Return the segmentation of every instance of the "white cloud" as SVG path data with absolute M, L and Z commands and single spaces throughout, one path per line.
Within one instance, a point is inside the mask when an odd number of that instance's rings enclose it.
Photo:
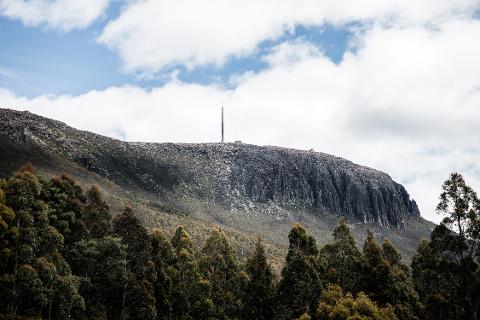
M 93 91 L 77 96 L 64 95 L 60 96 L 41 96 L 32 99 L 20 98 L 10 91 L 0 90 L 0 99 L 3 107 L 7 107 L 28 110 L 35 113 L 63 121 L 75 127 L 88 130 L 112 137 L 134 141 L 170 141 L 179 142 L 183 141 L 200 142 L 209 140 L 217 134 L 219 102 L 226 98 L 226 93 L 214 87 L 185 84 L 177 81 L 173 81 L 163 87 L 150 90 L 129 86 L 113 87 L 100 91 Z M 189 136 L 179 134 L 181 132 Z
M 148 90 L 128 86 L 90 92 L 79 96 L 41 97 L 25 99 L 8 92 L 0 92 L 0 100 L 6 105 L 35 112 L 67 122 L 75 127 L 130 140 L 198 142 L 203 141 L 219 141 L 219 106 L 224 103 L 226 110 L 226 136 L 229 141 L 238 140 L 263 145 L 276 145 L 316 150 L 337 155 L 387 172 L 396 180 L 404 184 L 419 204 L 425 218 L 440 221 L 434 211 L 441 184 L 454 169 L 462 172 L 470 184 L 480 192 L 480 45 L 480 20 L 448 19 L 434 29 L 418 25 L 385 28 L 380 24 L 356 35 L 357 51 L 347 53 L 341 63 L 336 65 L 310 44 L 299 40 L 279 45 L 266 59 L 271 66 L 266 70 L 239 78 L 235 89 L 227 90 L 216 87 L 182 83 L 175 78 L 165 86 Z
M 39 0 L 0 0 L 0 15 L 19 20 L 24 24 L 28 26 L 33 26 L 44 25 L 50 28 L 59 29 L 63 31 L 69 31 L 73 29 L 82 29 L 87 27 L 101 16 L 104 12 L 109 4 L 109 0 Z
M 474 10 L 479 7 L 478 0 L 370 0 L 360 1 L 338 0 L 232 0 L 228 1 L 222 0 L 146 0 L 133 2 L 127 6 L 118 18 L 108 23 L 98 40 L 118 52 L 124 62 L 125 70 L 131 72 L 154 73 L 169 65 L 180 64 L 192 67 L 207 64 L 223 64 L 229 57 L 247 55 L 254 51 L 259 43 L 268 39 L 274 39 L 283 34 L 292 30 L 296 25 L 319 26 L 326 22 L 338 25 L 354 21 L 374 21 L 387 24 L 404 25 L 435 23 L 452 17 L 471 15 Z
M 290 64 L 294 64 L 297 62 L 303 61 L 306 59 L 311 58 L 317 56 L 321 54 L 319 48 L 310 43 L 300 40 L 289 42 L 285 42 L 273 48 L 270 53 L 264 59 L 270 66 Z

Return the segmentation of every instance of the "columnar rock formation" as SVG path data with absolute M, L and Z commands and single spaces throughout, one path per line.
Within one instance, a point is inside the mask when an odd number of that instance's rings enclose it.
M 30 113 L 1 109 L 0 114 L 0 134 L 3 140 L 13 141 L 18 144 L 33 145 L 48 154 L 64 157 L 120 185 L 136 187 L 158 195 L 162 199 L 175 199 L 175 203 L 182 203 L 184 198 L 193 198 L 206 203 L 213 203 L 230 211 L 245 214 L 252 212 L 275 215 L 279 208 L 294 212 L 298 210 L 308 211 L 313 215 L 328 213 L 347 216 L 351 221 L 376 224 L 386 227 L 404 228 L 407 218 L 420 217 L 416 202 L 411 199 L 403 186 L 395 182 L 386 174 L 370 168 L 358 165 L 344 159 L 321 153 L 266 146 L 257 146 L 245 144 L 213 144 L 129 143 L 74 129 L 60 122 L 44 118 Z

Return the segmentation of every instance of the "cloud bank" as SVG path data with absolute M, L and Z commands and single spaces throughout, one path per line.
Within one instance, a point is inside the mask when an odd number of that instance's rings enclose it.
M 480 21 L 454 15 L 433 26 L 414 23 L 387 26 L 379 22 L 356 33 L 351 46 L 339 64 L 335 64 L 313 44 L 301 39 L 282 43 L 275 47 L 265 59 L 269 67 L 257 73 L 247 73 L 238 78 L 234 89 L 226 89 L 213 85 L 188 84 L 174 78 L 164 86 L 148 89 L 131 86 L 113 87 L 76 96 L 42 96 L 32 99 L 27 99 L 5 90 L 0 92 L 0 100 L 4 105 L 27 110 L 63 121 L 75 127 L 130 141 L 183 142 L 204 142 L 219 141 L 220 106 L 224 104 L 226 115 L 226 137 L 228 141 L 238 140 L 261 145 L 275 145 L 320 151 L 340 156 L 387 172 L 396 180 L 404 184 L 419 204 L 423 216 L 434 221 L 440 220 L 434 211 L 442 183 L 454 169 L 460 171 L 474 188 L 480 190 L 480 45 Z M 418 13 L 410 18 L 413 22 L 425 19 Z M 147 2 L 133 3 L 132 8 L 144 5 L 153 5 Z M 203 38 L 198 45 L 207 41 Z
M 125 7 L 120 16 L 109 22 L 97 40 L 116 51 L 124 61 L 124 69 L 129 72 L 154 73 L 173 65 L 184 65 L 191 68 L 207 64 L 221 65 L 232 56 L 244 56 L 253 52 L 262 41 L 276 39 L 285 34 L 293 31 L 295 26 L 320 26 L 326 23 L 340 25 L 352 22 L 391 24 L 405 26 L 431 24 L 455 17 L 470 16 L 478 6 L 478 0 L 370 0 L 360 1 L 338 0 L 231 0 L 227 1 L 223 0 L 146 0 L 136 1 Z
M 87 27 L 100 17 L 104 12 L 109 4 L 109 0 L 39 0 L 0 0 L 0 15 L 13 19 L 20 20 L 24 25 L 31 26 L 45 26 L 49 28 L 58 29 L 64 31 L 70 31 L 74 29 L 83 29 Z

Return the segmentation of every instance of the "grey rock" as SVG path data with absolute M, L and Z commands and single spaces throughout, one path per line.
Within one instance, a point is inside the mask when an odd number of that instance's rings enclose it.
M 368 167 L 358 165 L 344 159 L 323 153 L 268 146 L 258 146 L 240 143 L 223 144 L 215 143 L 193 144 L 151 143 L 130 143 L 71 128 L 63 123 L 25 112 L 0 109 L 0 137 L 23 144 L 32 144 L 49 154 L 64 157 L 120 185 L 142 189 L 155 194 L 165 201 L 178 205 L 185 198 L 193 198 L 225 208 L 233 213 L 244 214 L 254 213 L 270 214 L 276 219 L 289 219 L 281 212 L 307 211 L 314 215 L 326 213 L 347 217 L 351 222 L 374 223 L 383 227 L 405 228 L 407 219 L 421 217 L 418 208 L 403 186 L 395 182 L 386 174 Z

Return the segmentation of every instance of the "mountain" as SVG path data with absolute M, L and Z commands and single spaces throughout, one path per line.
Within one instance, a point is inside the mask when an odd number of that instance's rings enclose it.
M 213 225 L 219 225 L 227 231 L 240 255 L 250 251 L 255 237 L 259 235 L 266 239 L 271 258 L 281 261 L 287 242 L 288 231 L 294 222 L 301 222 L 315 235 L 320 243 L 329 242 L 331 231 L 341 216 L 345 216 L 359 242 L 364 238 L 367 227 L 371 229 L 379 240 L 387 236 L 396 244 L 407 260 L 412 256 L 420 239 L 428 236 L 433 224 L 421 218 L 418 208 L 403 186 L 395 182 L 385 173 L 334 156 L 316 152 L 238 143 L 179 144 L 165 143 L 137 143 L 120 141 L 70 127 L 63 123 L 26 112 L 0 109 L 0 176 L 6 176 L 29 160 L 43 175 L 50 176 L 65 173 L 77 179 L 82 184 L 99 184 L 116 213 L 126 204 L 132 204 L 146 227 L 158 227 L 169 233 L 179 224 L 184 224 L 198 243 L 206 237 Z

